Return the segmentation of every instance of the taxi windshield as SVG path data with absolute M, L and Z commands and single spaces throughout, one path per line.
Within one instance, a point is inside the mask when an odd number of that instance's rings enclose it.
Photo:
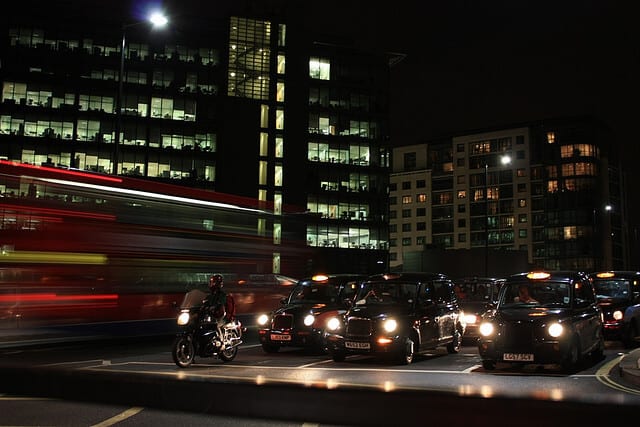
M 310 283 L 312 284 L 299 284 L 295 286 L 290 295 L 289 302 L 290 304 L 329 303 L 335 303 L 338 299 L 338 287 L 333 285 Z
M 518 307 L 529 307 L 533 306 L 552 307 L 569 307 L 571 303 L 570 288 L 569 284 L 562 282 L 545 281 L 541 282 L 518 282 L 504 284 L 499 303 L 501 306 Z
M 416 284 L 391 283 L 382 282 L 380 283 L 365 283 L 359 290 L 355 300 L 357 305 L 411 305 L 416 297 Z
M 610 298 L 625 299 L 629 297 L 630 293 L 630 286 L 629 281 L 625 280 L 616 279 L 614 280 L 598 280 L 594 282 L 596 293 L 598 299 L 606 299 Z

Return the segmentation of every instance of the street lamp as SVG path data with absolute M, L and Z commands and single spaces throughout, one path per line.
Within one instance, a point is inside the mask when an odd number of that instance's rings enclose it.
M 488 180 L 488 167 L 489 167 L 487 158 L 485 156 L 485 161 L 484 168 L 485 172 L 484 189 L 484 205 L 485 210 L 484 227 L 484 239 L 485 243 L 484 258 L 484 278 L 489 277 L 488 272 L 489 244 L 489 236 L 488 223 L 489 219 L 488 204 L 488 189 L 489 185 Z M 511 163 L 511 158 L 507 155 L 501 155 L 500 158 L 500 162 L 503 166 L 507 165 Z
M 123 92 L 124 67 L 125 59 L 126 37 L 126 30 L 131 27 L 139 25 L 147 22 L 151 23 L 153 28 L 160 28 L 165 26 L 168 22 L 168 18 L 163 14 L 159 12 L 152 12 L 146 21 L 140 21 L 122 25 L 121 51 L 120 60 L 120 64 L 118 76 L 118 91 L 116 101 L 116 125 L 114 143 L 112 174 L 117 175 L 118 169 L 119 146 L 122 132 L 122 103 L 124 95 Z

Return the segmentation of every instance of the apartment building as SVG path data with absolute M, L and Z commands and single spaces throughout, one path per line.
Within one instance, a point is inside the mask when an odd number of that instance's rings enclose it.
M 390 181 L 390 268 L 403 268 L 408 258 L 424 256 L 432 250 L 456 250 L 458 266 L 466 275 L 489 276 L 504 271 L 507 251 L 526 253 L 527 264 L 533 268 L 594 270 L 625 268 L 629 261 L 626 222 L 626 202 L 624 198 L 622 175 L 612 148 L 611 133 L 597 121 L 583 117 L 548 120 L 460 134 L 439 140 L 394 148 Z

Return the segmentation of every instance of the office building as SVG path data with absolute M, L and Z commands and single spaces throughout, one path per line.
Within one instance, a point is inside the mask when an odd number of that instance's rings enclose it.
M 388 109 L 389 71 L 394 55 L 357 50 L 349 41 L 320 35 L 321 29 L 309 29 L 296 20 L 297 2 L 230 2 L 209 8 L 199 3 L 190 9 L 187 2 L 175 2 L 166 28 L 153 30 L 126 2 L 87 3 L 77 1 L 40 4 L 26 1 L 17 8 L 3 34 L 0 74 L 3 95 L 0 101 L 0 158 L 18 162 L 128 176 L 254 198 L 274 214 L 272 222 L 260 225 L 260 232 L 283 248 L 273 253 L 273 272 L 298 276 L 322 270 L 364 272 L 387 268 L 388 240 L 387 214 L 389 157 Z

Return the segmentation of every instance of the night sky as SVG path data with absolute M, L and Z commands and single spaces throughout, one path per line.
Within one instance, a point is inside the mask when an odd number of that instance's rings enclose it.
M 626 171 L 631 230 L 640 226 L 640 198 L 632 192 L 640 183 L 640 168 L 636 160 L 640 155 L 640 142 L 637 130 L 640 93 L 640 15 L 633 1 L 588 0 L 524 1 L 520 0 L 500 1 L 469 0 L 415 1 L 398 0 L 380 5 L 362 1 L 335 2 L 337 10 L 344 9 L 344 13 L 329 12 L 325 7 L 310 20 L 323 23 L 326 30 L 351 34 L 358 45 L 407 54 L 406 58 L 392 69 L 391 139 L 395 145 L 413 144 L 456 133 L 558 117 L 590 115 L 602 120 L 612 128 Z M 633 268 L 640 269 L 640 259 L 636 253 L 632 260 Z

